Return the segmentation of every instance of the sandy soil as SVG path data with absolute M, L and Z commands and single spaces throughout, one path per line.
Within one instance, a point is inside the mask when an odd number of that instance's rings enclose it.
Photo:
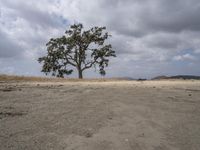
M 200 150 L 200 81 L 146 81 L 142 82 L 132 81 L 92 82 L 5 82 L 1 81 L 0 86 L 0 149 L 3 150 Z

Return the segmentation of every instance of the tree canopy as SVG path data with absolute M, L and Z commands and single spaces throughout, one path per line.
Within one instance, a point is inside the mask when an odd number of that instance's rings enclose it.
M 47 55 L 38 59 L 39 62 L 43 64 L 42 70 L 46 75 L 50 73 L 54 76 L 60 77 L 64 77 L 65 75 L 69 75 L 77 68 L 79 78 L 83 78 L 83 71 L 92 67 L 98 68 L 100 75 L 106 75 L 105 69 L 108 65 L 109 61 L 109 57 L 116 57 L 115 52 L 112 48 L 112 44 L 105 44 L 105 41 L 111 36 L 105 31 L 107 27 L 94 27 L 88 30 L 83 31 L 83 24 L 75 24 L 71 25 L 69 30 L 67 30 L 63 36 L 58 38 L 51 38 L 49 42 L 46 44 L 47 48 Z

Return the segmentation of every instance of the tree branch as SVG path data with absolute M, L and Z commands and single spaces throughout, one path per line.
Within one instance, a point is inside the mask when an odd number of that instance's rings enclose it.
M 76 64 L 73 63 L 69 60 L 70 59 L 66 57 L 70 55 L 68 55 L 64 58 L 66 59 L 66 63 L 68 63 L 73 66 L 76 67 Z M 72 59 L 70 58 L 73 62 L 74 59 L 72 57 Z
M 97 61 L 98 58 L 95 59 L 95 60 L 84 65 L 86 66 L 81 70 L 84 71 L 86 69 L 93 67 L 91 66 L 93 65 L 98 62 Z

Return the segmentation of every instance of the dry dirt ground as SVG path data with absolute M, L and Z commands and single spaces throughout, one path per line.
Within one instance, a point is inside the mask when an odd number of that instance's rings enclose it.
M 83 82 L 21 82 L 5 82 L 1 81 L 0 86 L 0 150 L 200 150 L 200 81 L 128 81 L 92 82 L 87 81 Z

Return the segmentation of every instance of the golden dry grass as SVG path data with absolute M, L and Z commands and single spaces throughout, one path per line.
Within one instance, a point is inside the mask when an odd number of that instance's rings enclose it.
M 64 78 L 48 77 L 44 77 L 28 76 L 22 76 L 10 75 L 6 75 L 2 74 L 1 76 L 0 74 L 0 79 L 1 83 L 3 81 L 9 82 L 10 81 L 20 81 L 37 82 L 51 82 L 49 81 L 54 82 L 77 82 L 81 81 L 82 82 L 86 81 L 95 82 L 100 82 L 117 81 L 124 81 L 127 79 L 119 78 L 96 78 L 86 79 L 88 78 L 84 79 L 70 78 Z

